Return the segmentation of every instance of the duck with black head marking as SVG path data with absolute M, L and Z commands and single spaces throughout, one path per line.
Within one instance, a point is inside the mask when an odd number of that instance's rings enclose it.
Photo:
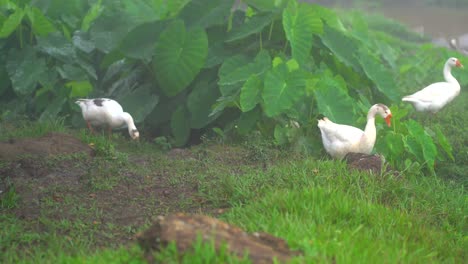
M 87 124 L 87 125 L 91 132 L 93 132 L 93 127 L 107 127 L 110 136 L 112 129 L 119 128 L 127 127 L 129 134 L 132 139 L 139 139 L 139 132 L 136 127 L 133 120 L 132 116 L 128 113 L 123 111 L 122 106 L 116 101 L 111 99 L 105 98 L 95 98 L 93 99 L 78 99 L 75 103 L 79 105 L 81 109 L 83 117 Z

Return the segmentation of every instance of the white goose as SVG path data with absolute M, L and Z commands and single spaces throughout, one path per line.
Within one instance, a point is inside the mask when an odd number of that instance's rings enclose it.
M 436 113 L 455 98 L 460 92 L 460 85 L 450 72 L 453 67 L 464 67 L 457 58 L 450 57 L 446 62 L 444 66 L 443 72 L 446 82 L 440 82 L 434 83 L 415 93 L 411 95 L 406 96 L 402 98 L 402 101 L 411 103 L 416 110 L 415 111 Z
M 82 111 L 83 117 L 92 133 L 93 131 L 92 125 L 93 126 L 107 127 L 110 136 L 110 134 L 112 129 L 117 128 L 127 127 L 129 134 L 132 139 L 139 139 L 139 133 L 134 123 L 132 116 L 128 113 L 124 112 L 122 106 L 116 101 L 111 99 L 103 98 L 97 98 L 95 99 L 78 99 L 75 103 L 79 105 Z
M 375 104 L 369 109 L 367 117 L 367 123 L 364 131 L 352 126 L 337 124 L 325 117 L 321 120 L 318 120 L 318 126 L 321 132 L 323 145 L 325 149 L 332 157 L 340 159 L 344 157 L 348 153 L 359 153 L 370 154 L 374 146 L 376 138 L 375 116 L 378 114 L 384 118 L 388 126 L 390 126 L 390 122 L 392 115 L 390 109 L 386 106 L 382 104 Z

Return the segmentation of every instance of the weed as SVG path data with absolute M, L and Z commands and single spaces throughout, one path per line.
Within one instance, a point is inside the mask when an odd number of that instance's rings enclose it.
M 162 150 L 164 150 L 166 151 L 171 149 L 172 147 L 171 143 L 169 141 L 166 137 L 162 136 L 154 139 L 155 146 Z
M 16 208 L 20 199 L 20 198 L 16 191 L 15 186 L 11 185 L 6 189 L 8 190 L 0 190 L 1 191 L 0 196 L 0 208 L 5 209 L 9 209 Z

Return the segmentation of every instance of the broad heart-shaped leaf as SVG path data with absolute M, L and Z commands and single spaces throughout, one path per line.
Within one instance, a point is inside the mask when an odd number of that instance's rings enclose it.
M 253 7 L 258 10 L 263 11 L 270 11 L 275 9 L 282 5 L 285 2 L 287 2 L 287 0 L 280 0 L 276 1 L 270 0 L 245 0 L 241 1 Z
M 220 95 L 218 88 L 214 80 L 210 81 L 203 79 L 196 83 L 193 89 L 189 95 L 187 99 L 187 107 L 190 113 L 190 122 L 191 128 L 199 129 L 204 127 L 211 122 L 216 119 L 219 115 L 214 115 L 210 116 L 212 109 L 212 105 L 216 103 L 216 101 Z
M 249 79 L 245 82 L 241 89 L 240 98 L 240 103 L 241 109 L 243 112 L 247 112 L 253 109 L 261 100 L 261 94 L 263 86 L 263 80 L 256 75 L 251 75 Z
M 338 16 L 335 11 L 329 8 L 316 4 L 311 4 L 314 10 L 319 17 L 324 21 L 325 21 L 326 25 L 331 27 L 340 31 L 344 31 L 345 29 L 344 25 L 343 24 Z
M 344 31 L 341 31 L 330 27 L 325 24 L 324 27 L 324 33 L 320 37 L 322 41 L 333 53 L 340 61 L 347 65 L 351 67 L 356 71 L 360 71 L 360 67 L 359 63 L 356 59 L 355 53 L 359 47 L 358 42 L 354 39 L 346 35 Z
M 184 7 L 179 16 L 185 21 L 185 24 L 191 27 L 194 26 L 198 26 L 203 28 L 207 28 L 216 25 L 220 25 L 224 23 L 226 19 L 229 15 L 234 2 L 234 0 L 192 0 Z
M 356 126 L 355 121 L 356 121 L 355 110 L 355 100 L 349 96 L 346 86 L 346 83 L 341 76 L 332 76 L 331 72 L 327 71 L 320 75 L 320 81 L 316 83 L 316 86 L 313 91 L 317 105 L 318 112 L 329 118 L 331 120 L 336 123 L 352 125 Z
M 47 74 L 47 70 L 46 61 L 42 58 L 37 57 L 34 51 L 31 47 L 27 47 L 21 50 L 11 49 L 8 55 L 7 59 L 6 68 L 12 82 L 13 88 L 16 94 L 21 95 L 26 95 L 30 94 L 36 89 L 37 81 L 41 79 L 43 74 Z
M 105 53 L 109 53 L 118 47 L 123 38 L 127 35 L 130 30 L 134 28 L 137 24 L 136 19 L 130 16 L 127 16 L 123 13 L 105 13 L 98 17 L 91 26 L 89 31 L 91 40 L 95 45 L 95 47 Z M 117 28 L 116 25 L 120 25 Z
M 257 122 L 261 117 L 262 113 L 260 107 L 256 107 L 256 108 L 248 112 L 246 112 L 242 113 L 236 123 L 237 125 L 237 130 L 241 135 L 245 135 L 249 133 L 254 129 Z
M 65 64 L 60 67 L 57 67 L 57 70 L 60 75 L 63 79 L 79 81 L 84 81 L 88 79 L 85 71 L 79 67 L 73 65 L 67 64 Z
M 167 96 L 174 96 L 187 87 L 193 80 L 203 66 L 208 52 L 208 40 L 205 31 L 199 27 L 195 27 L 187 31 L 182 20 L 175 20 L 167 29 L 162 32 L 156 45 L 155 54 L 153 61 L 154 71 L 161 88 Z
M 371 51 L 363 47 L 359 51 L 357 57 L 358 60 L 367 77 L 375 83 L 378 90 L 383 94 L 393 101 L 396 102 L 400 100 L 400 98 L 395 81 L 391 72 L 385 68 L 383 64 L 376 58 L 371 54 Z
M 434 174 L 434 168 L 435 160 L 437 156 L 437 149 L 431 137 L 424 129 L 420 124 L 413 120 L 408 120 L 405 124 L 409 134 L 406 139 L 406 145 L 408 146 L 408 150 L 414 155 L 415 155 L 419 162 L 422 163 L 426 162 L 428 169 Z
M 176 146 L 182 146 L 186 144 L 189 138 L 190 134 L 190 125 L 189 114 L 185 106 L 184 105 L 180 105 L 177 109 L 172 115 L 171 120 L 171 127 L 172 133 L 174 137 Z
M 92 84 L 88 81 L 72 81 L 67 83 L 66 82 L 65 86 L 71 89 L 69 97 L 70 96 L 71 98 L 82 97 L 87 97 L 93 89 L 93 88 Z
M 54 25 L 42 12 L 42 11 L 35 7 L 30 8 L 27 12 L 28 17 L 31 22 L 32 28 L 34 33 L 39 36 L 44 36 L 52 32 L 58 31 L 57 30 Z
M 257 55 L 254 60 L 255 61 L 242 65 L 238 65 L 241 60 L 242 57 L 236 57 L 233 61 L 229 61 L 228 64 L 222 66 L 219 72 L 220 79 L 218 83 L 220 85 L 230 85 L 245 81 L 252 75 L 256 75 L 258 76 L 262 74 L 266 71 L 271 67 L 271 59 L 267 50 L 261 50 Z M 234 62 L 236 65 L 237 63 L 238 67 L 234 67 Z
M 436 129 L 436 137 L 439 144 L 452 161 L 456 160 L 455 159 L 453 155 L 453 149 L 451 145 L 443 133 L 439 126 L 437 126 Z
M 151 84 L 143 84 L 130 93 L 125 94 L 118 99 L 122 106 L 125 111 L 131 114 L 136 124 L 144 121 L 146 117 L 150 114 L 158 103 L 159 99 L 158 96 L 152 93 L 153 88 Z
M 226 49 L 225 46 L 224 40 L 227 34 L 226 30 L 224 26 L 214 26 L 206 30 L 207 31 L 209 46 L 209 48 L 206 61 L 204 67 L 205 68 L 210 68 L 218 65 L 222 63 L 236 52 L 232 49 Z
M 226 59 L 221 66 L 218 72 L 218 75 L 220 79 L 222 78 L 226 78 L 233 72 L 246 65 L 251 62 L 252 59 L 242 54 L 238 54 Z
M 263 13 L 257 14 L 241 25 L 237 27 L 233 27 L 232 32 L 231 30 L 227 37 L 226 42 L 231 42 L 237 40 L 242 39 L 253 34 L 261 32 L 265 27 L 271 23 L 273 23 L 275 14 L 271 12 L 272 13 Z
M 277 116 L 289 109 L 302 97 L 305 91 L 306 80 L 305 75 L 301 70 L 296 70 L 291 72 L 290 73 L 286 64 L 282 63 L 273 68 L 266 73 L 264 81 L 264 87 L 262 95 L 264 105 L 263 105 L 265 112 L 268 117 L 272 117 Z
M 38 50 L 49 55 L 66 63 L 74 63 L 76 58 L 76 52 L 74 47 L 60 32 L 55 32 L 43 37 L 37 37 L 38 42 L 37 47 Z
M 292 53 L 293 57 L 300 65 L 304 65 L 309 59 L 309 54 L 312 46 L 313 34 L 316 33 L 322 33 L 323 27 L 321 19 L 315 12 L 311 5 L 305 3 L 299 4 L 295 1 L 290 1 L 287 7 L 283 12 L 283 26 L 287 38 L 291 45 Z
M 403 134 L 390 131 L 382 138 L 377 139 L 376 149 L 384 154 L 386 158 L 390 159 L 392 162 L 395 161 L 395 158 L 400 159 L 403 154 L 404 154 L 405 150 L 403 138 L 404 138 Z
M 139 25 L 131 31 L 126 36 L 121 43 L 119 48 L 127 57 L 144 60 L 147 62 L 149 62 L 154 54 L 154 50 L 156 42 L 160 33 L 163 29 L 164 23 L 157 21 Z
M 42 113 L 39 118 L 39 122 L 44 122 L 52 120 L 56 118 L 59 113 L 62 109 L 63 105 L 67 102 L 67 98 L 63 96 L 58 96 L 60 97 L 55 98 L 52 102 L 48 104 L 46 108 Z
M 16 29 L 20 24 L 25 14 L 24 10 L 20 8 L 17 8 L 14 13 L 11 14 L 4 22 L 0 29 L 0 38 L 7 38 L 12 32 L 16 30 Z

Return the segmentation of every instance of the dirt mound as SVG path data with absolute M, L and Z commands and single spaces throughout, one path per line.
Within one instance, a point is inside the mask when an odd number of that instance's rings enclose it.
M 13 139 L 8 142 L 0 142 L 0 160 L 14 160 L 26 156 L 35 156 L 46 157 L 65 154 L 84 153 L 88 155 L 93 155 L 93 150 L 74 136 L 62 133 L 52 132 L 42 137 L 38 138 Z
M 392 169 L 389 165 L 385 163 L 385 161 L 383 157 L 377 154 L 371 155 L 359 153 L 348 153 L 344 159 L 347 163 L 350 168 L 362 171 L 371 172 L 378 175 L 382 173 L 392 173 L 397 177 L 398 173 Z
M 247 251 L 249 253 L 249 257 L 252 263 L 275 263 L 274 258 L 281 263 L 287 262 L 292 257 L 301 253 L 299 252 L 290 250 L 286 242 L 282 239 L 266 233 L 257 233 L 249 234 L 238 227 L 208 216 L 200 215 L 194 215 L 178 213 L 170 215 L 166 217 L 160 216 L 157 220 L 148 230 L 143 233 L 138 235 L 138 240 L 141 247 L 145 250 L 147 259 L 151 262 L 155 261 L 151 258 L 153 250 L 159 250 L 164 247 L 168 246 L 170 242 L 175 242 L 178 252 L 182 253 L 192 250 L 196 242 L 200 235 L 205 243 L 212 243 L 217 250 L 221 250 L 222 245 L 225 243 L 228 252 L 242 259 Z

